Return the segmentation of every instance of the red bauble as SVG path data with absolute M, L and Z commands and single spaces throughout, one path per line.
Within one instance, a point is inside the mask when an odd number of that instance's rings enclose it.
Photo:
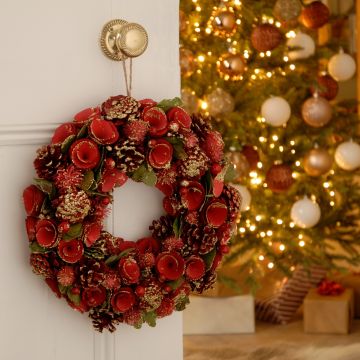
M 262 52 L 269 51 L 275 49 L 281 43 L 282 39 L 282 35 L 276 26 L 269 24 L 261 24 L 256 27 L 252 32 L 251 37 L 251 41 L 252 45 L 257 51 Z
M 269 189 L 276 193 L 280 193 L 286 191 L 290 188 L 294 181 L 291 168 L 287 165 L 283 164 L 277 165 L 272 165 L 268 171 L 267 171 L 265 180 L 267 184 Z
M 321 27 L 326 24 L 329 20 L 330 16 L 330 12 L 328 7 L 320 1 L 315 1 L 310 4 L 304 8 L 301 14 L 301 21 L 306 28 L 312 29 L 316 29 Z
M 316 90 L 318 90 L 318 95 L 328 100 L 332 100 L 337 96 L 339 87 L 337 81 L 330 76 L 331 75 L 325 74 L 327 75 L 318 76 L 317 81 L 318 85 L 318 89 L 312 86 L 310 89 L 311 93 L 314 94 Z
M 250 145 L 245 145 L 240 153 L 244 155 L 248 162 L 250 166 L 250 170 L 255 170 L 257 167 L 258 162 L 260 161 L 260 157 L 257 150 L 252 146 Z

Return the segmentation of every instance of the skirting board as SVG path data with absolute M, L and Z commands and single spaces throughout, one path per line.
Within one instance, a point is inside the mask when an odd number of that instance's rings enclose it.
M 255 323 L 254 300 L 253 296 L 249 295 L 241 295 L 243 296 L 221 297 L 210 297 L 192 296 L 189 304 L 183 314 L 184 335 L 213 334 L 230 334 L 255 333 Z

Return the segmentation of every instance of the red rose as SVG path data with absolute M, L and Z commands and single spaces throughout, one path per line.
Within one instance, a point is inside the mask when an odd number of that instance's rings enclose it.
M 152 237 L 147 237 L 139 240 L 136 243 L 137 248 L 141 254 L 147 253 L 149 252 L 153 253 L 157 253 L 159 250 L 159 242 Z
M 112 296 L 111 301 L 111 305 L 114 311 L 118 313 L 126 312 L 127 311 L 132 308 L 135 303 L 136 299 L 134 294 L 131 288 L 122 288 Z
M 206 209 L 205 216 L 206 216 L 206 220 L 208 224 L 214 227 L 218 227 L 222 225 L 227 219 L 228 215 L 228 210 L 225 201 L 217 199 L 211 202 L 210 202 Z
M 25 221 L 27 234 L 29 241 L 34 241 L 36 237 L 36 227 L 37 219 L 33 217 L 28 216 Z
M 56 129 L 52 138 L 52 142 L 50 143 L 54 144 L 61 143 L 70 136 L 72 135 L 76 135 L 77 131 L 76 126 L 72 123 L 65 123 L 61 125 Z
M 149 130 L 150 135 L 155 137 L 159 137 L 164 135 L 168 130 L 168 123 L 166 115 L 164 111 L 160 108 L 155 107 L 151 107 L 145 110 L 144 109 L 143 120 L 147 122 L 148 122 L 150 127 Z
M 54 221 L 46 219 L 42 219 L 44 220 L 39 220 L 36 224 L 36 239 L 40 246 L 47 248 L 52 247 L 55 245 L 58 239 L 57 225 Z
M 40 212 L 45 198 L 45 194 L 34 185 L 29 185 L 23 192 L 23 198 L 25 209 L 26 212 L 28 216 L 35 216 L 39 215 Z
M 158 105 L 157 104 L 157 102 L 152 99 L 146 98 L 147 99 L 143 99 L 139 101 L 141 109 L 144 109 Z
M 98 165 L 100 158 L 100 153 L 96 143 L 91 140 L 87 139 L 82 139 L 75 141 L 72 145 L 70 149 L 70 153 L 71 159 L 75 166 L 81 169 L 85 169 L 85 170 L 94 168 Z
M 97 223 L 90 223 L 84 225 L 83 236 L 83 240 L 86 246 L 90 247 L 99 239 L 102 228 L 101 224 Z
M 46 283 L 49 287 L 56 295 L 59 298 L 61 298 L 61 293 L 58 287 L 57 281 L 55 279 L 51 278 L 46 278 L 45 281 Z
M 88 108 L 81 111 L 74 116 L 74 121 L 77 123 L 83 124 L 87 122 L 90 119 L 96 116 L 99 116 L 101 112 L 99 108 L 97 107 L 95 108 Z
M 205 198 L 205 190 L 203 186 L 198 182 L 194 181 L 188 181 L 190 182 L 185 182 L 185 185 L 181 186 L 179 191 L 181 199 L 182 204 L 190 211 L 196 210 L 199 209 L 203 202 Z
M 114 187 L 119 187 L 125 184 L 128 178 L 126 174 L 118 169 L 110 169 L 110 168 L 105 170 L 102 176 L 98 189 L 102 192 L 107 192 L 111 191 Z
M 121 259 L 119 262 L 118 267 L 121 277 L 125 284 L 133 284 L 138 283 L 140 276 L 141 275 L 139 266 L 135 260 L 131 258 L 127 258 L 125 259 Z
M 58 249 L 58 253 L 61 259 L 66 262 L 71 263 L 76 263 L 82 258 L 84 250 L 83 245 L 81 241 L 77 239 L 72 239 L 74 240 L 67 241 L 63 240 L 59 242 Z
M 205 263 L 203 259 L 197 256 L 191 256 L 188 260 L 186 264 L 186 269 L 185 273 L 187 277 L 191 280 L 195 281 L 200 279 L 205 273 Z
M 168 141 L 161 139 L 157 140 L 151 140 L 149 145 L 151 148 L 148 155 L 148 160 L 150 164 L 153 168 L 160 169 L 169 167 L 172 158 L 173 152 L 173 147 Z
M 103 304 L 106 299 L 106 291 L 104 287 L 100 286 L 98 287 L 91 287 L 84 290 L 82 294 L 82 299 L 85 304 L 89 307 L 96 307 L 102 304 Z
M 89 132 L 92 138 L 98 143 L 102 145 L 110 145 L 115 143 L 119 139 L 119 135 L 118 131 L 116 127 L 112 122 L 104 120 L 100 118 L 94 118 L 91 122 L 89 128 Z
M 182 276 L 184 272 L 185 264 L 183 257 L 179 254 L 175 252 L 166 252 L 159 254 L 156 260 L 156 266 L 157 270 L 161 276 L 168 280 L 175 280 Z
M 183 108 L 179 107 L 174 107 L 167 112 L 167 116 L 170 122 L 174 122 L 178 124 L 179 126 L 183 128 L 190 129 L 192 121 L 191 117 L 189 115 Z

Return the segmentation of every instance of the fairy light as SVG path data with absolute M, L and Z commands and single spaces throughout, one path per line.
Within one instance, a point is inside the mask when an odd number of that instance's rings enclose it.
M 304 247 L 305 246 L 305 242 L 306 241 L 303 240 L 299 241 L 299 245 L 300 247 Z
M 213 54 L 211 53 L 213 52 L 209 51 L 208 50 L 207 55 L 211 56 Z M 195 95 L 195 92 L 194 93 Z
M 251 171 L 249 175 L 251 178 L 256 178 L 258 175 L 256 171 Z
M 288 62 L 289 61 L 289 57 L 288 56 L 284 56 L 283 58 L 284 62 Z
M 284 251 L 286 247 L 285 246 L 284 244 L 280 244 L 279 249 L 280 251 Z
M 265 137 L 261 136 L 260 138 L 259 136 L 259 141 L 262 142 L 266 142 L 267 140 Z
M 248 51 L 245 50 L 243 54 L 244 58 L 247 59 L 249 58 L 249 54 Z
M 293 140 L 291 140 L 290 143 L 291 146 L 294 146 L 295 145 L 295 141 Z
M 270 57 L 271 55 L 271 51 L 267 50 L 269 51 L 265 51 L 267 52 L 265 53 L 267 57 Z
M 274 24 L 274 20 L 275 19 L 271 18 L 267 21 L 271 24 Z
M 330 196 L 333 196 L 331 197 L 335 196 L 335 192 L 334 191 L 330 191 L 329 195 L 330 193 Z
M 251 75 L 251 79 L 254 80 L 257 78 L 256 75 L 252 74 L 254 75 Z
M 275 145 L 275 144 L 272 143 L 268 146 L 272 149 L 274 149 Z
M 330 203 L 330 206 L 332 206 L 332 208 L 335 204 L 334 200 L 333 202 L 332 200 Z
M 205 29 L 206 34 L 211 34 L 211 27 L 210 29 L 209 27 Z
M 261 215 L 258 215 L 255 217 L 256 221 L 259 221 L 257 222 L 261 221 L 262 217 Z
M 278 21 L 276 21 L 275 24 L 276 27 L 280 28 L 281 27 L 281 23 Z
M 297 178 L 299 177 L 299 173 L 295 172 L 292 172 L 292 178 L 296 179 Z
M 206 110 L 208 107 L 208 103 L 205 101 L 201 101 L 201 108 L 202 110 Z
M 194 27 L 198 28 L 200 25 L 198 22 L 195 22 L 194 25 Z
M 286 36 L 288 38 L 295 38 L 296 36 L 296 35 L 295 31 L 292 30 L 288 32 L 287 31 Z
M 295 266 L 291 266 L 290 269 L 292 272 L 295 271 Z
M 197 59 L 198 59 L 199 62 L 204 62 L 205 60 L 205 56 L 203 55 L 199 55 Z
M 269 230 L 265 233 L 269 236 L 272 236 L 273 235 L 273 231 L 271 230 Z
M 241 6 L 241 4 L 242 4 L 240 0 L 235 0 L 234 3 L 235 6 Z
M 296 67 L 295 64 L 290 64 L 289 68 L 291 69 L 289 70 L 293 70 L 291 71 L 295 70 Z
M 290 222 L 289 225 L 290 228 L 294 228 L 295 227 L 295 223 L 294 222 Z
M 279 139 L 277 135 L 273 135 L 272 138 L 274 141 L 278 141 L 278 139 Z
M 258 162 L 257 165 L 258 168 L 261 169 L 263 168 L 263 166 L 262 162 Z
M 323 185 L 324 188 L 326 189 L 330 187 L 330 186 L 329 182 L 324 182 Z
M 268 263 L 267 267 L 270 269 L 273 269 L 274 268 L 274 264 L 275 263 L 272 262 Z
M 298 168 L 301 164 L 300 161 L 296 161 L 295 164 Z
M 241 233 L 245 233 L 246 231 L 247 230 L 243 227 L 240 227 L 239 232 Z
M 200 33 L 201 29 L 199 28 L 195 28 L 195 32 Z
M 283 145 L 279 146 L 279 151 L 282 152 L 284 151 L 284 147 L 282 146 Z
M 231 41 L 231 38 L 227 38 L 226 42 L 227 41 L 229 43 L 231 43 L 232 39 Z
M 272 76 L 272 71 L 271 73 L 270 71 L 266 73 L 266 76 L 269 78 L 273 77 Z
M 277 219 L 276 223 L 279 225 L 282 225 L 283 224 L 283 220 L 281 219 Z
M 261 237 L 265 237 L 266 235 L 267 234 L 263 231 L 259 233 L 261 234 L 260 235 Z
M 296 152 L 296 150 L 295 149 L 291 149 L 291 154 L 295 154 Z
M 258 259 L 261 261 L 264 261 L 265 259 L 266 258 L 262 255 L 259 255 Z
M 196 9 L 196 11 L 200 12 L 202 9 L 200 6 L 197 6 Z
M 272 241 L 269 241 L 268 244 L 270 246 L 274 245 L 273 244 Z
M 300 240 L 303 239 L 303 234 L 299 234 L 298 237 Z
M 265 53 L 264 52 L 260 52 L 260 56 L 261 58 L 265 57 Z

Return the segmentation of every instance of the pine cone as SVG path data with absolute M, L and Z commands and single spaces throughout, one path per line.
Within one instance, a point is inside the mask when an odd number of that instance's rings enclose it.
M 191 283 L 192 292 L 193 291 L 195 291 L 199 293 L 203 293 L 203 292 L 212 288 L 216 281 L 217 277 L 216 273 L 209 272 L 211 273 L 204 274 L 206 275 L 202 278 L 198 280 Z
M 217 237 L 215 229 L 209 226 L 205 226 L 203 230 L 203 235 L 200 246 L 199 250 L 199 254 L 203 255 L 208 253 L 212 250 L 213 250 L 216 245 L 218 241 L 218 237 Z
M 91 202 L 86 192 L 82 190 L 78 191 L 74 190 L 76 191 L 69 192 L 59 197 L 58 202 L 59 202 L 56 211 L 56 217 L 63 220 L 67 220 L 71 223 L 76 223 L 82 221 L 88 214 L 91 208 Z
M 113 236 L 113 235 L 106 231 L 102 231 L 100 237 L 94 245 L 97 245 L 97 243 L 101 244 L 104 253 L 111 255 L 118 255 L 121 251 L 120 246 L 123 242 L 124 241 L 122 238 Z
M 37 156 L 34 162 L 34 166 L 38 176 L 40 178 L 51 180 L 56 173 L 58 169 L 62 164 L 64 159 L 64 156 L 61 151 L 61 145 L 50 145 L 44 146 L 37 151 Z
M 113 311 L 107 309 L 101 308 L 94 308 L 89 311 L 89 316 L 92 320 L 93 325 L 96 330 L 100 332 L 102 332 L 104 328 L 105 329 L 110 330 L 108 331 L 113 332 L 117 329 L 116 328 L 115 326 L 122 322 L 122 316 L 113 312 Z
M 97 260 L 104 260 L 105 257 L 109 255 L 109 253 L 106 240 L 104 238 L 100 238 L 89 248 L 85 248 L 84 252 L 85 256 L 96 259 Z
M 211 124 L 211 117 L 205 117 L 199 114 L 193 114 L 192 117 L 191 130 L 196 134 L 200 141 L 204 141 L 206 134 L 212 129 Z
M 226 184 L 223 189 L 222 196 L 225 200 L 227 204 L 229 212 L 229 218 L 230 222 L 233 222 L 237 217 L 239 213 L 241 207 L 242 199 L 240 193 L 235 188 L 231 186 Z
M 44 276 L 46 278 L 52 277 L 53 276 L 53 272 L 49 263 L 46 256 L 41 254 L 31 254 L 30 257 L 30 263 L 32 267 L 33 271 L 36 275 Z
M 159 307 L 161 303 L 163 298 L 163 294 L 161 286 L 155 281 L 149 281 L 145 286 L 145 292 L 143 298 L 142 296 L 139 305 L 140 309 L 147 311 L 151 311 L 158 308 Z
M 81 264 L 79 268 L 79 275 L 80 281 L 83 287 L 87 287 L 98 286 L 101 284 L 104 279 L 104 271 L 105 273 L 104 267 L 102 263 L 94 259 L 89 258 L 84 261 Z
M 106 101 L 102 105 L 102 113 L 106 119 L 114 121 L 121 120 L 131 120 L 135 119 L 139 109 L 140 105 L 138 101 L 131 97 L 127 96 L 119 95 L 120 96 L 111 97 Z
M 116 163 L 117 168 L 127 173 L 131 173 L 138 169 L 145 160 L 145 156 L 143 153 L 142 149 L 133 142 L 129 140 L 126 140 L 121 142 L 114 146 L 113 152 L 112 156 Z
M 209 163 L 209 159 L 202 149 L 197 146 L 189 149 L 187 153 L 188 156 L 184 159 L 180 161 L 178 168 L 178 173 L 181 177 L 186 178 L 199 178 L 205 173 L 208 168 Z
M 187 257 L 197 252 L 200 243 L 202 238 L 202 233 L 201 229 L 197 226 L 186 223 L 185 223 L 182 230 L 181 237 L 184 243 L 184 245 L 182 249 L 181 250 L 181 254 L 183 257 Z
M 153 221 L 151 226 L 149 228 L 150 231 L 152 231 L 152 236 L 157 239 L 160 240 L 164 240 L 168 237 L 174 234 L 173 229 L 173 222 L 171 218 L 172 217 L 165 215 L 167 216 L 161 216 L 160 219 L 156 220 Z

